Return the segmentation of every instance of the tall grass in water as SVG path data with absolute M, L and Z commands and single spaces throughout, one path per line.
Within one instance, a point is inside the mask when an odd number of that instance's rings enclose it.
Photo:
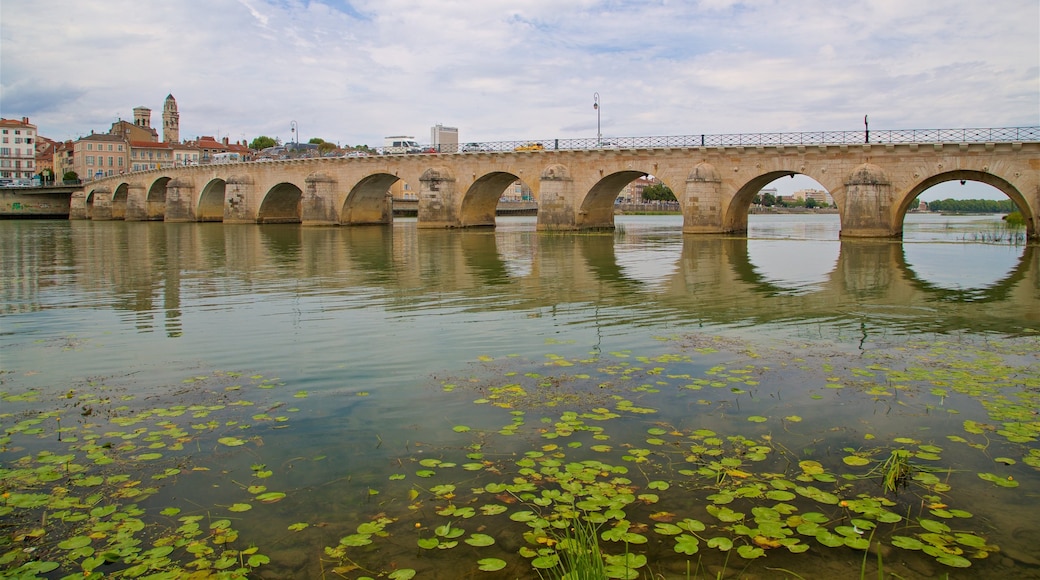
M 576 518 L 572 526 L 568 526 L 559 538 L 556 548 L 560 561 L 555 567 L 542 571 L 538 571 L 539 577 L 543 580 L 603 580 L 608 578 L 605 562 L 599 547 L 597 531 L 594 525 L 580 518 Z

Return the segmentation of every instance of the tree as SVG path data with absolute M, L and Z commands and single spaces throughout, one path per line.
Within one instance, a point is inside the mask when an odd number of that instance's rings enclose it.
M 310 144 L 320 145 L 324 143 L 326 143 L 326 141 L 321 138 L 316 137 L 312 137 L 308 142 Z
M 74 183 L 79 181 L 78 174 L 74 171 L 67 171 L 63 176 L 63 181 L 67 183 L 72 182 Z
M 675 195 L 669 187 L 663 184 L 658 183 L 644 187 L 642 191 L 642 197 L 644 200 L 659 201 L 677 201 Z
M 761 195 L 761 204 L 766 207 L 771 207 L 776 205 L 777 203 L 776 197 L 771 193 L 766 193 Z
M 275 139 L 264 135 L 255 138 L 249 145 L 250 149 L 259 151 L 260 150 L 275 146 L 278 144 Z
M 817 203 L 815 199 L 810 197 L 807 197 L 804 203 L 805 207 L 811 209 L 817 207 Z

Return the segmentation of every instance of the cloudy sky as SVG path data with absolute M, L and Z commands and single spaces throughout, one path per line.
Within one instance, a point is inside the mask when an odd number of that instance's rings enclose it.
M 600 121 L 605 137 L 862 129 L 865 113 L 873 129 L 990 127 L 1040 125 L 1040 2 L 1029 0 L 188 0 L 173 2 L 125 0 L 0 0 L 0 114 L 7 118 L 29 117 L 43 135 L 60 141 L 107 130 L 118 118 L 130 119 L 136 105 L 153 109 L 152 126 L 161 127 L 161 109 L 167 93 L 178 99 L 182 138 L 210 135 L 248 141 L 261 134 L 289 141 L 294 120 L 304 141 L 316 137 L 343 144 L 381 145 L 385 135 L 410 135 L 428 143 L 432 124 L 458 127 L 461 141 L 483 141 L 594 137 L 598 126 L 592 95 L 600 94 Z

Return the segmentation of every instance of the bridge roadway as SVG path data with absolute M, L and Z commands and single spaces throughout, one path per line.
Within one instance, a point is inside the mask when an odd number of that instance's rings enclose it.
M 459 228 L 493 226 L 499 197 L 517 179 L 529 187 L 538 206 L 538 230 L 613 229 L 613 201 L 629 182 L 646 175 L 653 175 L 676 193 L 684 218 L 683 233 L 746 233 L 748 211 L 755 193 L 777 178 L 802 174 L 817 180 L 833 197 L 840 215 L 842 237 L 900 237 L 904 215 L 921 192 L 942 182 L 970 180 L 985 183 L 1005 193 L 1021 209 L 1029 238 L 1037 239 L 1040 196 L 1040 129 L 1025 128 L 1026 140 L 876 143 L 658 146 L 568 150 L 502 151 L 308 159 L 167 168 L 108 177 L 87 183 L 71 196 L 70 219 L 164 220 L 170 222 L 219 221 L 226 223 L 301 223 L 305 225 L 389 224 L 392 220 L 391 187 L 400 180 L 418 194 L 418 228 Z

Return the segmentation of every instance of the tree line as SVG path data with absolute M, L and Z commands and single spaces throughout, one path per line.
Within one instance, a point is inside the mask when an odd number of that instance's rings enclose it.
M 929 202 L 925 202 L 929 211 L 938 212 L 963 213 L 1009 213 L 1016 210 L 1014 203 L 1009 199 L 998 200 L 980 199 L 965 199 L 959 200 L 947 198 L 943 200 L 937 200 Z

